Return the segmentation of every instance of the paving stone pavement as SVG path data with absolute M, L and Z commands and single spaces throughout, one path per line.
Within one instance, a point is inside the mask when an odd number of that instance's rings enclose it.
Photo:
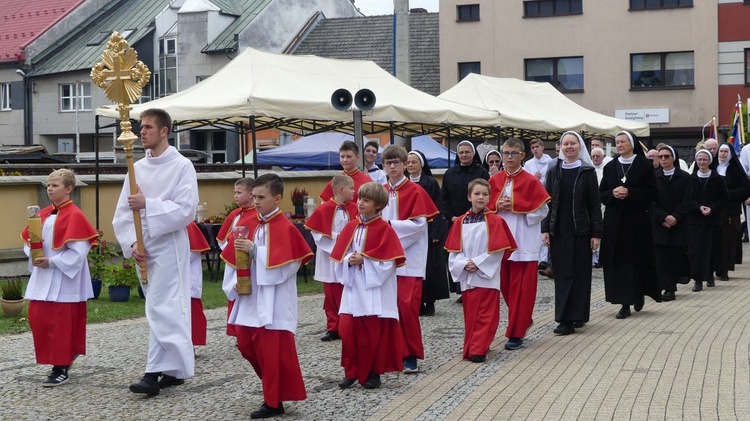
M 299 301 L 298 353 L 308 394 L 306 401 L 285 403 L 286 419 L 312 420 L 367 419 L 375 420 L 540 419 L 750 419 L 750 332 L 748 312 L 750 297 L 750 270 L 740 265 L 729 281 L 695 294 L 686 286 L 680 286 L 676 301 L 658 304 L 649 300 L 642 311 L 623 321 L 613 318 L 619 307 L 605 303 L 600 270 L 594 270 L 591 322 L 572 336 L 553 336 L 553 281 L 541 276 L 533 324 L 520 351 L 503 350 L 506 309 L 501 310 L 501 325 L 486 364 L 475 364 L 461 360 L 463 325 L 461 306 L 448 299 L 437 302 L 435 317 L 421 317 L 427 359 L 421 362 L 419 375 L 387 374 L 379 390 L 365 390 L 357 386 L 342 392 L 336 385 L 344 374 L 340 364 L 340 341 L 325 343 L 319 340 L 326 330 L 321 295 L 303 296 Z M 159 396 L 148 398 L 130 393 L 127 386 L 141 377 L 145 362 L 148 329 L 145 318 L 88 326 L 88 354 L 76 360 L 68 384 L 54 388 L 40 387 L 49 367 L 35 365 L 31 334 L 0 336 L 0 370 L 5 376 L 0 385 L 0 419 L 103 419 L 112 420 L 151 419 L 244 419 L 263 402 L 260 382 L 234 345 L 234 340 L 224 335 L 225 308 L 206 311 L 209 323 L 208 346 L 196 348 L 196 377 L 183 385 L 163 390 Z

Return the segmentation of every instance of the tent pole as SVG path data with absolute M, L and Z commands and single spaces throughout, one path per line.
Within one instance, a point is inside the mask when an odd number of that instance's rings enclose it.
M 362 111 L 357 109 L 353 110 L 354 136 L 354 141 L 358 148 L 361 153 L 361 168 L 363 172 L 367 172 L 367 169 L 365 167 L 364 144 L 363 135 L 363 128 Z
M 252 143 L 253 155 L 252 159 L 253 163 L 253 170 L 254 178 L 256 179 L 258 178 L 257 155 L 257 144 L 256 140 L 255 119 L 254 115 L 250 117 L 250 127 L 252 139 Z M 244 177 L 244 171 L 243 174 Z
M 447 129 L 447 141 L 446 139 L 447 154 L 448 168 L 452 168 L 452 162 L 451 164 L 450 155 L 451 150 L 450 147 L 450 140 L 451 142 L 450 135 L 451 137 L 450 130 L 450 126 L 448 126 Z
M 389 123 L 389 138 L 390 136 L 389 142 L 391 145 L 395 144 L 395 140 L 393 128 L 393 122 Z
M 100 128 L 99 119 L 100 115 L 95 115 L 95 136 L 94 140 L 95 158 L 95 221 L 97 232 L 100 227 L 99 215 L 100 217 L 100 196 L 99 173 L 99 132 Z
M 235 130 L 239 137 L 239 151 L 241 156 L 242 176 L 245 179 L 245 173 L 246 163 L 245 159 L 246 151 L 246 146 L 245 142 L 246 140 L 244 127 L 241 123 L 237 122 L 235 125 Z

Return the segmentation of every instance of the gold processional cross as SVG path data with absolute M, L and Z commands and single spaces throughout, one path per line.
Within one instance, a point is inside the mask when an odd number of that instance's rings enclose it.
M 113 32 L 101 57 L 101 61 L 94 66 L 91 71 L 91 80 L 104 91 L 105 96 L 116 104 L 120 115 L 120 125 L 122 132 L 118 139 L 124 146 L 128 168 L 130 191 L 131 195 L 137 193 L 137 187 L 132 153 L 134 141 L 139 138 L 132 132 L 132 126 L 130 119 L 131 104 L 140 97 L 144 86 L 148 83 L 151 73 L 147 66 L 142 62 L 138 60 L 137 52 L 129 46 L 128 42 L 117 32 Z M 134 209 L 133 216 L 137 240 L 137 248 L 140 252 L 144 250 L 140 211 Z M 139 265 L 142 283 L 147 284 L 147 270 L 145 262 Z

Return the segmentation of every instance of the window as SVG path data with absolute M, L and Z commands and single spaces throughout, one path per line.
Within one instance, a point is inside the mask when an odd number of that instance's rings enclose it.
M 152 100 L 152 84 L 148 82 L 142 89 L 141 95 L 137 102 L 138 103 L 144 103 L 148 102 Z
M 524 17 L 537 17 L 558 16 L 582 14 L 582 4 L 583 0 L 535 0 L 531 1 L 524 1 Z
M 694 52 L 672 52 L 669 53 L 631 54 L 631 88 L 636 89 L 673 88 L 694 88 Z
M 481 74 L 481 62 L 465 62 L 463 63 L 458 63 L 458 80 L 460 81 L 471 73 Z
M 11 83 L 0 83 L 0 111 L 11 111 Z
M 101 32 L 100 32 L 91 39 L 86 45 L 89 46 L 96 46 L 101 44 L 102 42 L 110 37 L 111 33 L 110 31 L 103 31 Z
M 479 4 L 473 4 L 469 5 L 457 5 L 457 21 L 461 22 L 480 21 L 480 13 Z
M 157 93 L 160 98 L 177 92 L 177 66 L 176 41 L 175 37 L 170 39 L 161 39 L 159 43 L 159 64 Z
M 693 7 L 693 0 L 630 0 L 630 10 L 645 10 L 664 9 L 684 7 Z
M 60 84 L 60 110 L 63 112 L 70 112 L 78 110 L 91 110 L 91 83 L 85 82 L 79 82 L 71 84 Z
M 525 80 L 529 81 L 544 82 L 548 82 L 560 91 L 564 92 L 583 91 L 584 87 L 583 62 L 583 57 L 564 57 L 560 58 L 525 59 Z
M 227 162 L 226 145 L 226 131 L 206 131 L 196 130 L 191 132 L 193 135 L 193 148 L 208 153 L 211 157 L 209 162 L 218 163 Z
M 746 85 L 750 85 L 750 49 L 746 49 L 744 50 L 745 54 L 745 83 Z

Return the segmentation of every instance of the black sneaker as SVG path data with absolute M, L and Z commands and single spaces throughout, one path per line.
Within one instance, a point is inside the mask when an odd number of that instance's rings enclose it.
M 486 361 L 486 355 L 472 355 L 469 357 L 469 361 L 476 363 L 482 363 Z
M 274 416 L 284 414 L 284 410 L 283 403 L 279 402 L 279 406 L 277 408 L 273 408 L 269 406 L 265 403 L 262 404 L 260 408 L 252 412 L 250 416 L 253 419 L 260 419 L 274 417 Z
M 142 394 L 146 394 L 148 396 L 154 396 L 159 394 L 160 387 L 158 379 L 158 376 L 152 375 L 147 374 L 137 383 L 130 385 L 129 390 L 134 393 Z
M 364 384 L 363 387 L 366 389 L 373 389 L 378 388 L 381 386 L 381 382 L 379 374 L 371 373 L 367 380 Z
M 48 377 L 43 381 L 42 386 L 45 387 L 53 387 L 61 385 L 67 382 L 69 378 L 66 369 L 60 369 L 56 367 Z
M 181 385 L 185 383 L 184 379 L 179 379 L 173 376 L 168 375 L 164 374 L 166 375 L 162 375 L 162 376 L 158 382 L 159 388 L 162 389 L 173 386 Z
M 338 333 L 334 331 L 328 331 L 322 338 L 321 336 L 321 341 L 327 342 L 337 340 L 341 339 Z
M 516 350 L 522 347 L 523 342 L 523 338 L 509 338 L 509 340 L 505 343 L 504 348 L 507 350 Z
M 351 379 L 347 378 L 343 378 L 338 384 L 338 388 L 339 387 L 342 389 L 346 389 L 350 387 L 356 383 L 357 379 L 355 378 Z

